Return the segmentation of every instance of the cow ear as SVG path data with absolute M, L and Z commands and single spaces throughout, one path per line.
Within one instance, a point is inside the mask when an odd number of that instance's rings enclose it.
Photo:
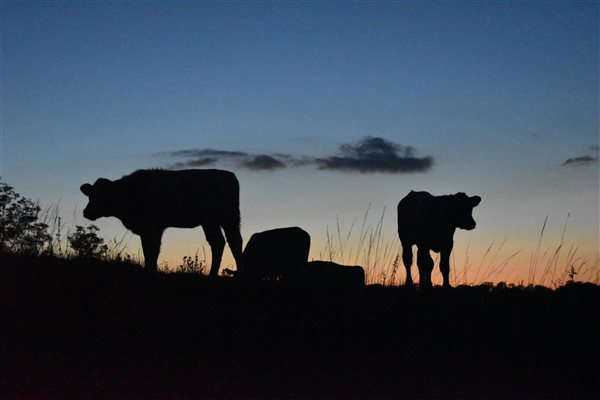
M 476 207 L 481 201 L 481 197 L 477 196 L 474 196 L 470 198 L 471 203 L 472 207 Z
M 93 190 L 93 186 L 88 183 L 86 183 L 82 185 L 81 184 L 80 189 L 82 193 L 89 197 L 92 194 Z

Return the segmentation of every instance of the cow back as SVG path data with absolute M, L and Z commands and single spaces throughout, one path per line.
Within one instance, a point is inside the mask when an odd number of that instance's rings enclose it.
M 306 265 L 310 248 L 310 235 L 305 231 L 298 227 L 289 227 L 270 230 L 253 234 L 245 247 L 243 254 L 245 272 L 248 276 L 261 278 L 268 277 L 286 277 L 301 274 Z
M 412 191 L 399 202 L 397 210 L 398 214 L 398 231 L 400 239 L 404 245 L 412 245 L 410 244 L 424 245 L 436 251 L 446 242 L 452 239 L 455 228 L 451 218 L 451 201 L 450 196 L 434 196 L 426 192 L 418 192 Z
M 114 196 L 120 203 L 120 217 L 123 221 L 145 219 L 150 223 L 166 227 L 193 227 L 208 223 L 226 223 L 239 224 L 239 184 L 234 174 L 228 171 L 210 169 L 208 170 L 187 170 L 177 171 L 155 170 L 143 170 L 137 171 L 114 182 Z

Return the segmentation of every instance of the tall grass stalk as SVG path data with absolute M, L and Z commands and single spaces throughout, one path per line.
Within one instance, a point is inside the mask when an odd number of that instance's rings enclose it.
M 492 242 L 487 249 L 482 258 L 481 262 L 480 262 L 475 275 L 474 282 L 477 282 L 477 278 L 478 278 L 482 267 L 487 257 L 494 245 L 494 242 Z
M 517 250 L 510 255 L 505 259 L 497 265 L 491 264 L 487 269 L 488 271 L 477 284 L 480 284 L 491 280 L 494 281 L 498 281 L 501 275 L 509 264 L 516 256 L 522 252 L 522 250 Z M 507 274 L 504 280 L 508 280 L 508 276 L 509 278 L 516 267 L 516 265 L 512 271 Z
M 395 235 L 384 241 L 383 229 L 386 211 L 385 206 L 380 216 L 374 226 L 368 222 L 372 204 L 369 204 L 362 218 L 361 226 L 357 234 L 356 243 L 352 245 L 352 235 L 355 230 L 356 220 L 353 220 L 347 232 L 343 230 L 338 217 L 336 219 L 335 237 L 327 225 L 326 230 L 326 237 L 325 250 L 318 252 L 321 258 L 324 254 L 327 260 L 343 264 L 350 263 L 363 266 L 368 284 L 380 281 L 387 281 L 388 277 L 396 275 L 398 266 L 394 267 L 393 263 L 399 243 Z
M 528 273 L 528 284 L 532 284 L 535 280 L 536 271 L 539 258 L 539 254 L 541 249 L 542 243 L 543 238 L 546 226 L 549 216 L 546 216 L 539 236 L 537 245 L 531 257 Z
M 468 283 L 467 273 L 470 267 L 470 242 L 467 243 L 467 244 L 464 261 L 463 272 L 463 284 L 467 285 Z
M 366 274 L 369 276 L 373 276 L 373 274 L 376 270 L 378 266 L 379 260 L 379 249 L 381 241 L 381 232 L 384 218 L 385 214 L 385 208 L 384 206 L 382 214 L 376 225 L 375 229 L 370 231 L 369 238 L 369 242 L 365 259 L 364 263 L 370 271 Z
M 560 256 L 561 251 L 565 243 L 565 239 L 566 231 L 567 226 L 570 215 L 570 213 L 568 213 L 564 223 L 562 232 L 560 242 L 553 254 L 550 260 L 547 264 L 542 275 L 540 282 L 541 285 L 544 285 L 546 278 L 551 274 L 554 279 L 556 270 Z
M 67 249 L 64 241 L 65 237 L 63 237 L 64 224 L 60 215 L 61 206 L 58 202 L 50 205 L 43 209 L 39 216 L 40 221 L 48 226 L 48 233 L 50 237 L 47 250 L 49 254 L 60 256 L 65 254 Z
M 355 252 L 355 257 L 354 264 L 358 264 L 358 258 L 359 256 L 367 234 L 366 223 L 371 206 L 371 203 L 369 203 L 362 222 L 359 236 L 359 240 L 357 248 Z

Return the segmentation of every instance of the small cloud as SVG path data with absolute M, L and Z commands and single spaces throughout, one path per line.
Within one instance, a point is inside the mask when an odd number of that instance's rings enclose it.
M 172 164 L 167 168 L 172 169 L 180 169 L 202 167 L 213 165 L 224 159 L 235 159 L 248 157 L 248 154 L 244 152 L 209 149 L 185 149 L 176 151 L 157 153 L 156 156 L 166 156 L 172 158 L 187 158 L 187 160 Z
M 272 156 L 268 155 L 258 155 L 240 163 L 240 167 L 241 166 L 254 171 L 271 171 L 284 168 L 286 167 L 286 164 Z
M 200 158 L 199 159 L 207 157 L 245 157 L 249 155 L 244 152 L 209 149 L 187 149 L 185 150 L 180 150 L 171 152 L 159 153 L 162 155 L 166 155 L 170 157 Z
M 563 166 L 576 166 L 583 165 L 596 162 L 598 161 L 598 157 L 597 157 L 586 155 L 587 156 L 582 156 L 578 157 L 570 158 L 561 164 Z
M 591 147 L 590 145 L 590 149 L 594 151 L 599 152 L 600 150 L 600 146 L 596 145 L 592 145 Z
M 182 162 L 178 162 L 171 165 L 168 169 L 180 169 L 197 167 L 201 167 L 215 164 L 218 160 L 215 158 L 198 158 Z
M 372 173 L 400 173 L 423 172 L 431 168 L 433 164 L 433 158 L 428 156 L 426 157 L 419 157 L 415 156 L 413 147 L 400 145 L 385 139 L 377 137 L 366 137 L 353 144 L 344 144 L 339 147 L 339 155 L 325 158 L 314 159 L 321 170 L 337 170 L 345 172 Z

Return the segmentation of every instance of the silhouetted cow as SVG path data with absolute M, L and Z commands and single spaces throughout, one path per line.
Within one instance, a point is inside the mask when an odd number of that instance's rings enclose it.
M 244 273 L 248 278 L 255 279 L 269 278 L 274 279 L 281 278 L 285 279 L 289 278 L 293 280 L 305 272 L 310 246 L 310 235 L 298 226 L 275 229 L 253 234 L 247 244 L 243 252 L 244 268 Z
M 440 268 L 443 278 L 443 286 L 450 287 L 449 272 L 450 268 L 449 259 L 453 246 L 453 236 L 456 228 L 471 230 L 475 228 L 476 224 L 472 216 L 472 210 L 482 201 L 479 196 L 470 197 L 463 193 L 443 196 L 433 196 L 426 192 L 411 192 L 398 203 L 398 231 L 403 250 L 402 257 L 407 274 L 406 286 L 412 285 L 411 269 L 412 261 L 412 245 L 417 245 L 418 249 L 417 256 L 421 287 L 431 287 L 431 274 L 433 267 L 433 261 L 430 255 L 430 250 L 440 253 Z
M 100 178 L 92 185 L 86 183 L 79 188 L 89 198 L 89 202 L 83 212 L 85 218 L 92 220 L 102 217 L 113 216 L 121 220 L 125 227 L 141 237 L 146 268 L 156 272 L 158 258 L 163 231 L 168 227 L 191 228 L 201 225 L 211 248 L 212 258 L 210 274 L 213 278 L 218 274 L 225 242 L 221 230 L 223 229 L 236 262 L 238 270 L 242 269 L 242 239 L 240 233 L 239 184 L 234 174 L 228 171 L 216 170 L 184 170 L 178 171 L 156 170 L 140 170 L 115 181 Z
M 364 287 L 365 281 L 365 273 L 363 268 L 359 266 L 353 266 L 341 265 L 333 262 L 323 261 L 312 261 L 307 263 L 307 285 L 323 286 L 330 288 L 352 289 L 357 288 Z

